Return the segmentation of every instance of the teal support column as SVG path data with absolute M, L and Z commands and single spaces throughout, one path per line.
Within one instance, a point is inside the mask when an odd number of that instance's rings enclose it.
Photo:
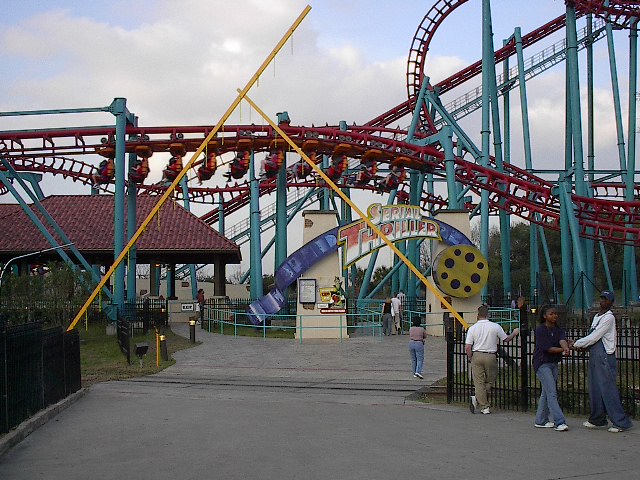
M 453 148 L 453 129 L 447 125 L 441 128 L 440 140 L 444 150 L 445 156 L 444 160 L 445 164 L 445 168 L 448 200 L 448 208 L 452 210 L 459 210 L 461 207 L 461 203 L 458 197 L 458 190 L 455 179 L 455 156 Z
M 193 263 L 188 265 L 190 276 L 190 283 L 192 292 L 192 298 L 196 300 L 198 288 L 197 282 L 196 267 Z M 184 208 L 190 213 L 190 205 L 188 185 L 186 176 L 181 179 L 180 184 L 182 191 Z
M 567 66 L 569 86 L 567 94 L 570 100 L 570 114 L 573 155 L 573 169 L 576 195 L 587 196 L 585 180 L 584 157 L 582 138 L 582 128 L 580 94 L 576 15 L 575 5 L 567 2 L 566 15 Z M 575 266 L 580 269 L 576 273 L 575 283 L 579 281 L 585 286 L 574 293 L 578 305 L 582 306 L 590 301 L 591 289 L 587 289 L 582 277 L 585 273 L 585 250 L 584 243 L 580 236 L 572 239 L 574 250 Z M 572 228 L 574 219 L 569 219 L 569 225 L 573 237 L 578 231 Z M 586 294 L 587 298 L 579 298 Z
M 355 264 L 348 268 L 343 270 L 344 288 L 347 295 L 352 298 L 356 296 L 354 294 L 356 285 L 355 284 L 357 268 Z M 353 222 L 353 217 L 351 208 L 347 202 L 342 198 L 341 205 L 341 216 L 343 224 L 347 225 Z M 346 188 L 342 191 L 348 199 L 352 198 L 350 194 L 351 190 L 350 188 Z
M 129 181 L 127 192 L 127 240 L 137 231 L 137 186 L 135 182 Z M 137 247 L 135 244 L 130 250 L 127 259 L 127 303 L 135 303 L 137 294 L 136 279 L 137 253 Z M 137 157 L 135 153 L 128 154 L 128 171 L 131 171 Z
M 320 188 L 320 194 L 319 198 L 320 202 L 320 210 L 330 210 L 329 189 L 327 188 Z M 330 165 L 330 157 L 327 155 L 322 155 L 322 170 L 326 172 Z
M 150 262 L 149 282 L 150 280 L 149 289 L 149 295 L 154 296 L 159 296 L 160 288 L 160 276 L 161 266 L 155 262 Z
M 506 220 L 504 224 L 501 216 L 501 251 L 502 261 L 503 283 L 504 289 L 506 296 L 506 300 L 509 301 L 514 297 L 513 293 L 511 269 L 511 257 L 510 259 L 511 244 L 510 213 L 504 212 Z M 504 134 L 503 153 L 503 163 L 510 164 L 511 156 L 511 132 L 510 109 L 510 90 L 503 91 L 503 110 L 504 114 L 503 125 Z M 509 61 L 508 56 L 503 63 L 503 77 L 505 82 L 510 80 Z M 503 46 L 509 43 L 504 39 Z
M 627 167 L 627 174 L 625 178 L 625 201 L 634 201 L 634 194 L 636 163 L 636 135 L 637 129 L 636 125 L 637 103 L 638 98 L 637 87 L 638 32 L 637 29 L 639 19 L 635 18 L 631 22 L 629 35 L 630 39 L 629 54 L 629 93 L 628 144 Z M 625 247 L 624 254 L 624 265 L 625 270 L 628 274 L 630 295 L 624 300 L 636 302 L 640 300 L 638 288 L 638 274 L 636 264 L 636 249 L 630 245 Z
M 481 153 L 480 162 L 482 166 L 489 167 L 490 151 L 490 116 L 491 110 L 490 99 L 491 79 L 490 70 L 495 69 L 491 19 L 490 0 L 483 0 L 482 5 L 482 102 Z M 489 192 L 484 188 L 481 193 L 480 218 L 480 251 L 486 257 L 488 257 L 489 220 Z M 487 297 L 487 286 L 485 285 L 481 292 L 482 297 Z
M 497 170 L 502 173 L 504 172 L 503 159 L 503 150 L 498 98 L 497 91 L 497 83 L 495 67 L 493 66 L 487 70 L 487 76 L 490 99 L 492 125 L 494 156 Z M 508 238 L 510 231 L 510 224 L 509 217 L 506 211 L 500 209 L 498 214 L 501 232 L 501 250 L 503 277 L 503 294 L 506 293 L 510 296 L 511 289 L 510 258 L 510 243 Z M 491 36 L 490 42 L 491 54 L 491 60 L 493 64 L 493 41 Z M 501 198 L 500 203 L 504 204 L 505 200 Z M 508 117 L 509 113 L 505 111 L 505 117 Z M 491 15 L 489 11 L 489 21 L 491 21 Z M 487 230 L 487 246 L 489 232 Z M 504 190 L 507 186 L 500 186 Z M 484 89 L 488 85 L 483 85 Z
M 262 297 L 263 293 L 263 282 L 261 250 L 260 215 L 259 188 L 259 181 L 256 177 L 255 172 L 255 155 L 253 151 L 251 153 L 249 174 L 250 182 L 250 279 L 250 289 L 251 299 L 255 300 Z
M 420 206 L 421 195 L 424 185 L 424 175 L 417 171 L 413 170 L 410 173 L 410 205 Z M 412 264 L 419 269 L 421 268 L 420 261 L 420 257 L 419 240 L 409 240 L 407 243 L 408 257 Z M 416 284 L 416 275 L 407 268 L 407 285 L 400 285 L 399 289 L 404 291 L 409 296 L 414 298 L 417 297 Z
M 625 183 L 625 201 L 633 201 L 634 169 L 628 168 L 631 166 L 626 157 L 622 113 L 619 91 L 618 76 L 613 36 L 612 24 L 607 22 L 605 27 L 607 34 L 607 41 L 615 117 L 618 153 L 623 182 Z M 624 305 L 628 306 L 630 299 L 637 299 L 637 293 L 632 296 L 630 287 L 633 281 L 637 291 L 637 278 L 635 272 L 635 248 L 631 245 L 624 246 L 622 288 Z M 629 103 L 629 116 L 633 110 L 635 117 L 635 98 L 631 97 Z M 630 63 L 633 55 L 633 32 L 630 32 Z M 630 68 L 629 76 L 630 84 L 629 91 L 631 96 L 631 84 L 633 80 L 633 72 Z M 632 94 L 635 96 L 635 86 Z M 629 136 L 633 135 L 630 130 Z M 628 223 L 629 227 L 634 224 Z
M 518 70 L 520 101 L 525 164 L 526 171 L 533 171 L 531 149 L 530 127 L 528 113 L 528 104 L 526 84 L 522 37 L 520 27 L 514 28 L 514 35 L 516 46 L 516 53 L 518 66 Z M 535 223 L 531 222 L 529 234 L 530 244 L 530 290 L 529 295 L 532 302 L 540 274 L 539 250 L 538 235 L 540 228 Z
M 595 156 L 595 133 L 594 110 L 594 68 L 593 45 L 593 41 L 587 41 L 586 46 L 587 72 L 587 169 L 589 172 L 587 176 L 588 187 L 587 191 L 592 198 L 593 195 L 592 185 L 594 180 Z M 587 278 L 595 278 L 594 274 L 595 270 L 595 242 L 589 238 L 584 240 L 586 255 L 585 264 Z M 592 15 L 587 15 L 587 34 L 588 38 L 592 38 L 593 30 L 593 20 Z M 602 259 L 606 264 L 606 256 Z M 591 234 L 593 229 L 588 229 Z
M 167 287 L 167 300 L 173 300 L 177 299 L 175 292 L 175 281 L 176 277 L 175 272 L 175 264 L 169 264 L 167 267 L 167 273 L 166 277 Z
M 125 171 L 125 137 L 127 121 L 126 99 L 122 98 L 115 98 L 111 106 L 112 112 L 116 117 L 115 173 L 114 234 L 114 262 L 120 255 L 124 247 L 124 219 L 125 179 L 124 175 Z M 115 272 L 113 286 L 113 303 L 120 308 L 124 305 L 125 267 L 125 263 L 120 263 Z
M 276 202 L 275 247 L 275 257 L 274 272 L 286 260 L 287 256 L 287 204 L 286 165 L 286 159 L 284 164 L 277 174 L 276 183 Z
M 569 227 L 573 241 L 572 245 L 574 253 L 573 257 L 576 264 L 576 270 L 579 272 L 584 272 L 584 256 L 581 250 L 582 246 L 578 234 L 579 226 L 574 206 L 571 200 L 569 186 L 568 182 L 561 181 L 558 189 L 562 204 L 562 213 L 568 219 Z M 587 283 L 582 276 L 578 279 L 580 283 L 575 290 L 574 295 L 576 299 L 576 304 L 579 308 L 586 309 L 590 304 L 586 302 L 587 296 L 584 291 L 587 290 Z
M 562 288 L 563 296 L 561 303 L 566 303 L 571 295 L 573 285 L 572 262 L 573 254 L 571 246 L 571 233 L 569 229 L 568 218 L 564 215 L 560 215 L 561 262 L 562 264 Z M 572 160 L 572 135 L 571 128 L 572 128 L 570 108 L 571 100 L 568 92 L 569 86 L 568 71 L 566 76 L 565 115 L 565 170 L 570 172 Z M 563 181 L 569 184 L 566 188 L 571 190 L 571 182 L 569 178 L 562 175 L 559 178 L 559 186 Z M 566 208 L 563 197 L 559 197 L 560 207 L 560 211 L 564 212 Z
M 224 203 L 223 194 L 221 191 L 219 194 L 218 218 L 218 232 L 223 235 L 225 234 L 225 226 Z

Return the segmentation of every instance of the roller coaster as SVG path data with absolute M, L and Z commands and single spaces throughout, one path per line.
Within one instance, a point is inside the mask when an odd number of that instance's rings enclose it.
M 278 127 L 304 151 L 342 191 L 383 195 L 388 201 L 418 205 L 431 214 L 442 208 L 467 210 L 472 217 L 480 216 L 480 248 L 486 256 L 489 234 L 489 216 L 499 216 L 502 233 L 504 290 L 508 297 L 515 293 L 509 271 L 509 218 L 516 217 L 532 225 L 531 298 L 535 297 L 539 275 L 538 249 L 545 249 L 544 230 L 561 231 L 563 255 L 571 260 L 563 270 L 563 300 L 569 297 L 578 277 L 593 277 L 594 242 L 612 242 L 624 245 L 625 290 L 627 299 L 638 299 L 635 250 L 640 244 L 640 186 L 635 165 L 637 38 L 638 3 L 633 1 L 567 0 L 564 13 L 529 33 L 521 34 L 518 27 L 500 50 L 493 48 L 490 1 L 483 0 L 483 58 L 434 85 L 429 80 L 428 54 L 430 46 L 440 28 L 446 28 L 447 17 L 469 0 L 437 0 L 419 25 L 411 43 L 406 74 L 407 100 L 361 125 L 293 126 L 286 111 L 278 115 Z M 286 256 L 286 224 L 305 207 L 320 201 L 320 207 L 329 209 L 333 200 L 326 182 L 294 154 L 276 130 L 268 125 L 224 125 L 206 145 L 202 157 L 192 164 L 185 180 L 174 191 L 174 198 L 206 206 L 207 210 L 200 218 L 238 243 L 253 242 L 250 276 L 253 297 L 262 291 L 262 267 L 255 257 L 264 254 L 259 233 L 275 225 L 276 253 L 276 267 Z M 117 194 L 118 182 L 137 195 L 163 195 L 182 167 L 186 155 L 197 150 L 212 131 L 212 126 L 139 126 L 122 98 L 105 107 L 51 111 L 0 112 L 0 117 L 69 112 L 108 112 L 124 117 L 122 125 L 0 131 L 0 172 L 5 183 L 0 184 L 0 194 L 8 194 L 7 178 L 13 175 L 44 174 L 87 185 L 93 193 Z M 527 118 L 526 82 L 561 62 L 566 66 L 567 132 L 564 168 L 544 172 L 534 169 L 526 133 L 524 166 L 511 164 L 501 136 L 499 115 L 508 116 L 510 111 L 499 112 L 498 97 L 506 99 L 517 90 L 525 129 Z M 614 32 L 622 30 L 629 32 L 629 123 L 624 126 L 617 77 L 613 90 L 620 168 L 614 171 L 596 168 L 589 139 L 586 169 L 583 143 L 578 51 L 592 59 L 594 43 L 603 39 L 615 64 Z M 482 146 L 477 146 L 458 121 L 477 110 L 482 110 Z M 417 282 L 410 272 L 402 275 L 400 265 L 389 277 L 395 288 L 417 295 Z M 149 183 L 149 159 L 155 154 L 171 155 L 160 182 Z M 565 31 L 564 39 L 525 59 L 523 51 L 541 44 L 553 34 Z M 277 197 L 275 205 L 257 207 L 261 215 L 245 215 L 252 201 L 273 194 Z M 590 305 L 594 293 L 585 286 L 575 297 L 579 305 Z M 592 105 L 587 105 L 587 137 L 591 139 L 594 113 Z M 481 75 L 483 85 L 459 96 L 460 90 Z M 408 242 L 408 259 L 418 263 L 418 245 Z M 225 222 L 242 211 L 242 220 L 228 228 Z M 344 208 L 340 209 L 345 221 L 352 213 Z M 446 103 L 442 99 L 458 92 L 458 96 Z M 411 124 L 406 128 L 389 126 L 403 122 Z M 496 66 L 503 66 L 504 74 L 496 76 Z M 586 85 L 587 97 L 593 93 L 593 85 Z M 258 175 L 258 156 L 263 156 L 261 171 Z M 508 68 L 509 59 L 515 59 L 516 67 Z M 371 293 L 365 285 L 360 296 Z M 368 268 L 366 285 L 373 269 Z M 586 70 L 595 68 L 588 60 Z

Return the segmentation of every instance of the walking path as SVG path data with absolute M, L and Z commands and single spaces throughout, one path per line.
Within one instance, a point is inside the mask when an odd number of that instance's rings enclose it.
M 406 336 L 360 337 L 343 341 L 304 341 L 220 336 L 197 329 L 196 336 L 203 345 L 175 353 L 177 364 L 151 377 L 93 385 L 87 393 L 0 458 L 0 479 L 99 479 L 124 478 L 149 479 L 390 479 L 422 476 L 434 479 L 561 479 L 640 479 L 640 431 L 633 430 L 618 435 L 581 428 L 582 419 L 568 418 L 569 433 L 533 428 L 533 414 L 499 411 L 491 415 L 471 415 L 465 406 L 420 403 L 407 400 L 409 394 L 445 375 L 445 340 L 431 337 L 427 341 L 424 381 L 412 378 Z M 188 338 L 188 326 L 177 324 L 172 329 Z

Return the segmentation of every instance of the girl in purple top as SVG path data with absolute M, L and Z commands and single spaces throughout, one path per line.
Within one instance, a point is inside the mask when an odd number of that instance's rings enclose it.
M 557 326 L 557 311 L 550 305 L 544 305 L 540 311 L 540 323 L 535 332 L 535 347 L 533 355 L 533 366 L 542 387 L 542 392 L 538 404 L 534 426 L 538 428 L 553 428 L 557 431 L 567 431 L 568 427 L 565 422 L 565 417 L 558 402 L 557 393 L 558 363 L 562 360 L 562 356 L 570 353 L 569 346 L 565 336 L 565 332 Z M 549 421 L 549 414 L 553 418 L 553 422 Z
M 424 358 L 424 343 L 426 336 L 426 331 L 421 325 L 419 317 L 413 317 L 411 326 L 409 332 L 409 339 L 410 337 L 409 347 L 412 363 L 412 367 L 415 378 L 423 379 L 422 373 Z

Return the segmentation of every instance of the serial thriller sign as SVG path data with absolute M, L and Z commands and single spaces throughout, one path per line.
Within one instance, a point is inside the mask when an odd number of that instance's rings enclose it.
M 408 205 L 395 205 L 385 206 L 378 203 L 369 206 L 367 212 L 369 218 L 391 242 L 395 242 L 409 239 L 424 238 L 435 240 L 441 240 L 439 224 L 429 218 L 422 215 L 420 207 Z M 363 219 L 342 227 L 338 231 L 338 244 L 343 247 L 343 264 L 345 268 L 372 252 L 387 244 L 367 225 Z

